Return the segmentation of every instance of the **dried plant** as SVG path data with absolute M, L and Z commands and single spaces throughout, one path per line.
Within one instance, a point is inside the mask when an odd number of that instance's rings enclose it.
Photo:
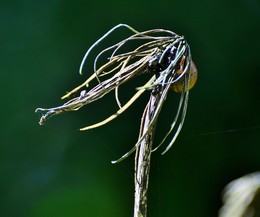
M 44 124 L 47 119 L 55 115 L 70 111 L 75 111 L 88 104 L 101 98 L 108 93 L 113 90 L 115 91 L 115 98 L 119 108 L 116 112 L 106 119 L 98 123 L 79 129 L 82 130 L 87 130 L 102 126 L 116 118 L 132 105 L 145 91 L 149 90 L 151 94 L 142 116 L 139 138 L 133 148 L 117 160 L 111 162 L 117 163 L 125 159 L 136 150 L 135 181 L 136 187 L 135 192 L 136 200 L 140 204 L 135 203 L 136 210 L 134 216 L 146 216 L 146 205 L 151 152 L 159 148 L 164 142 L 167 137 L 175 130 L 173 137 L 163 153 L 167 152 L 171 148 L 182 128 L 187 110 L 189 91 L 194 85 L 197 79 L 197 69 L 191 58 L 190 48 L 184 37 L 178 35 L 171 31 L 162 29 L 156 29 L 140 32 L 125 24 L 119 24 L 110 30 L 89 48 L 82 61 L 80 68 L 80 74 L 82 74 L 84 64 L 90 52 L 95 47 L 110 34 L 115 30 L 121 27 L 125 27 L 132 31 L 132 35 L 121 41 L 101 51 L 96 57 L 94 61 L 93 74 L 83 83 L 62 97 L 62 99 L 68 98 L 79 92 L 78 96 L 71 99 L 61 106 L 50 108 L 39 108 L 35 111 L 42 113 L 40 124 Z M 171 89 L 180 93 L 180 99 L 176 115 L 173 118 L 172 124 L 161 143 L 152 150 L 154 131 L 158 117 L 168 93 Z M 126 104 L 121 105 L 118 95 L 118 89 L 131 79 L 144 75 L 145 74 L 151 76 L 143 86 L 136 88 L 137 92 L 130 98 Z M 101 66 L 97 67 L 98 60 L 106 53 L 109 53 L 107 62 Z M 139 42 L 135 47 L 128 51 L 121 51 L 126 49 L 130 42 Z M 87 90 L 91 81 L 95 79 L 99 82 L 97 85 Z M 139 199 L 136 198 L 139 194 Z

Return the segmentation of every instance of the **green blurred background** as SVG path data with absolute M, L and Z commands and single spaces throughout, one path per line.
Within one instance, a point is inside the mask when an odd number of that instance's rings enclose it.
M 191 91 L 188 112 L 184 128 L 175 145 L 165 156 L 160 156 L 160 151 L 153 153 L 150 183 L 148 211 L 150 217 L 163 217 L 167 216 L 188 217 L 216 216 L 221 205 L 221 191 L 228 182 L 238 177 L 260 169 L 260 85 L 260 40 L 260 4 L 258 0 L 241 0 L 185 1 L 167 0 L 160 1 L 150 0 L 113 1 L 53 0 L 40 1 L 18 0 L 0 0 L 0 63 L 1 96 L 0 195 L 0 217 L 94 217 L 103 216 L 112 217 L 133 216 L 134 172 L 134 156 L 119 164 L 113 166 L 110 161 L 116 159 L 129 149 L 136 142 L 141 114 L 148 97 L 148 93 L 120 118 L 101 128 L 87 132 L 78 132 L 78 128 L 99 121 L 116 110 L 112 94 L 78 112 L 55 117 L 45 126 L 38 126 L 39 116 L 33 112 L 38 107 L 50 107 L 62 104 L 60 96 L 82 82 L 92 71 L 91 61 L 87 64 L 83 77 L 78 74 L 79 63 L 88 47 L 108 30 L 118 23 L 127 23 L 138 30 L 145 30 L 153 28 L 163 28 L 172 30 L 186 37 L 191 47 L 193 58 L 199 70 L 199 79 L 196 87 Z M 178 97 L 172 92 L 166 102 L 157 127 L 156 142 L 164 135 L 175 113 Z M 119 30 L 111 40 L 124 34 L 127 30 Z M 108 39 L 99 49 L 105 48 Z

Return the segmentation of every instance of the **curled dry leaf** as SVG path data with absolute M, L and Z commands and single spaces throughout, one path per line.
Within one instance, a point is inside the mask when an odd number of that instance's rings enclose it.
M 109 31 L 92 45 L 83 58 L 80 68 L 81 75 L 84 64 L 91 50 L 115 30 L 121 27 L 127 27 L 132 33 L 132 35 L 109 47 L 101 51 L 94 60 L 93 73 L 87 80 L 62 97 L 62 99 L 67 99 L 77 94 L 79 95 L 71 99 L 63 105 L 51 108 L 39 108 L 35 111 L 42 113 L 40 124 L 46 123 L 46 120 L 55 115 L 71 111 L 76 111 L 82 107 L 101 98 L 111 91 L 115 91 L 116 101 L 119 107 L 118 111 L 113 114 L 101 122 L 81 128 L 80 130 L 87 130 L 102 126 L 116 118 L 132 105 L 146 90 L 150 91 L 152 95 L 157 95 L 157 101 L 155 110 L 150 118 L 149 126 L 145 129 L 133 148 L 114 163 L 118 162 L 124 159 L 134 152 L 146 135 L 155 127 L 156 121 L 169 91 L 170 90 L 180 93 L 180 99 L 178 109 L 169 131 L 163 140 L 154 150 L 160 146 L 175 128 L 175 132 L 164 153 L 171 147 L 179 134 L 183 125 L 186 113 L 188 102 L 189 90 L 195 85 L 197 78 L 197 70 L 195 65 L 192 60 L 190 48 L 187 42 L 184 38 L 171 31 L 162 29 L 154 29 L 140 32 L 125 24 L 119 24 Z M 131 79 L 136 79 L 145 74 L 151 76 L 144 85 L 135 89 L 138 91 L 122 106 L 118 96 L 118 87 L 122 86 Z M 98 68 L 97 65 L 100 56 L 108 54 L 108 61 Z M 133 47 L 132 45 L 130 50 L 126 51 L 130 42 L 139 42 Z M 98 82 L 98 84 L 90 88 L 91 83 L 95 78 Z M 146 107 L 149 106 L 150 100 L 149 100 Z

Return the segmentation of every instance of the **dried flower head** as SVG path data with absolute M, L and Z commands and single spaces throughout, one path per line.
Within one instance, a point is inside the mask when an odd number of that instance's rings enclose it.
M 61 106 L 50 108 L 39 108 L 35 111 L 43 113 L 39 123 L 44 124 L 48 118 L 61 113 L 69 111 L 75 111 L 88 104 L 101 98 L 114 89 L 116 101 L 119 107 L 118 111 L 106 119 L 98 123 L 79 129 L 82 130 L 87 130 L 99 127 L 111 121 L 120 115 L 136 101 L 145 91 L 150 90 L 152 95 L 158 96 L 158 102 L 150 120 L 149 126 L 143 131 L 134 147 L 117 161 L 112 161 L 115 163 L 124 159 L 134 152 L 146 135 L 155 127 L 156 121 L 166 98 L 168 91 L 172 90 L 181 93 L 178 109 L 170 129 L 163 140 L 154 150 L 160 146 L 175 128 L 174 136 L 163 153 L 169 150 L 180 132 L 184 122 L 187 108 L 189 91 L 194 85 L 197 79 L 197 69 L 191 58 L 190 48 L 183 36 L 180 36 L 171 31 L 162 29 L 156 29 L 140 32 L 125 24 L 119 24 L 113 28 L 92 45 L 86 53 L 82 61 L 80 68 L 80 74 L 82 74 L 82 70 L 85 62 L 91 50 L 95 47 L 112 32 L 120 27 L 126 27 L 134 33 L 131 36 L 101 51 L 96 57 L 94 61 L 94 73 L 83 83 L 62 97 L 62 99 L 68 98 L 79 92 L 78 96 L 70 100 Z M 118 88 L 131 79 L 147 74 L 151 75 L 148 81 L 142 86 L 137 88 L 137 92 L 132 96 L 126 104 L 121 105 L 118 95 Z M 107 62 L 100 67 L 96 67 L 100 56 L 110 51 L 110 54 Z M 141 43 L 129 51 L 120 51 L 125 49 L 127 44 L 132 41 Z M 93 79 L 97 79 L 98 84 L 92 88 L 88 89 L 90 83 Z M 149 107 L 150 99 L 146 107 Z

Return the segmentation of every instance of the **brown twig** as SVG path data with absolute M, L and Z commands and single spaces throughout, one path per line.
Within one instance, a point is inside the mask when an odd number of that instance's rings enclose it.
M 135 162 L 135 190 L 134 213 L 134 217 L 147 217 L 147 197 L 148 191 L 149 177 L 151 158 L 152 147 L 155 128 L 156 124 L 155 124 L 150 128 L 151 120 L 155 113 L 158 103 L 160 99 L 159 94 L 155 95 L 152 93 L 150 99 L 144 111 L 141 123 L 140 130 L 139 139 L 148 131 L 145 137 L 140 144 L 136 151 Z

